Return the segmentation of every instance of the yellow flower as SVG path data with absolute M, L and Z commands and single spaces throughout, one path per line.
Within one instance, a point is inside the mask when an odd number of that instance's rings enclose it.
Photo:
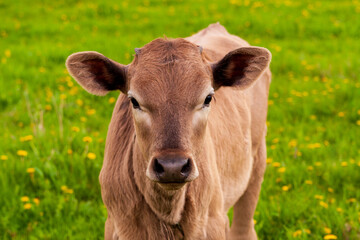
M 320 162 L 315 162 L 315 166 L 321 166 L 323 164 Z
M 33 202 L 38 206 L 40 202 L 41 201 L 37 198 L 33 198 Z
M 27 156 L 28 155 L 27 151 L 23 150 L 18 150 L 17 153 L 18 156 Z
M 45 110 L 48 111 L 52 110 L 52 106 L 48 104 L 49 105 L 45 105 Z
M 345 113 L 343 112 L 339 112 L 338 115 L 340 117 L 344 117 L 345 115 Z
M 324 238 L 326 240 L 333 240 L 337 239 L 337 236 L 332 234 L 327 234 L 329 235 L 325 235 Z
M 328 190 L 331 194 L 332 193 L 335 191 L 331 188 L 328 188 Z
M 87 111 L 87 115 L 90 115 L 88 116 L 95 114 L 96 112 L 96 110 L 94 109 L 88 109 Z
M 32 207 L 31 203 L 28 203 L 24 204 L 24 209 L 26 209 L 26 210 L 31 208 Z
M 266 161 L 267 165 L 268 164 L 272 163 L 273 159 L 271 158 L 267 158 Z
M 347 162 L 341 162 L 341 166 L 345 167 L 349 165 L 348 164 Z
M 74 190 L 73 192 L 73 189 L 68 189 L 66 192 L 66 193 L 71 194 L 73 194 Z
M 92 141 L 92 138 L 88 136 L 84 137 L 83 136 L 83 141 L 89 143 L 93 142 Z
M 8 48 L 6 51 L 5 49 L 5 56 L 9 58 L 11 56 L 11 52 Z
M 289 147 L 296 147 L 297 145 L 297 140 L 293 139 L 294 140 L 291 140 L 288 144 Z
M 67 152 L 68 155 L 74 154 L 73 153 L 72 149 L 68 149 Z
M 28 136 L 20 137 L 20 140 L 21 142 L 30 141 L 34 138 L 33 137 L 32 135 L 26 135 Z
M 76 126 L 74 126 L 70 129 L 74 132 L 79 132 L 80 130 L 80 128 Z
M 112 97 L 110 98 L 109 98 L 108 102 L 111 104 L 115 102 L 117 100 L 113 97 Z
M 29 168 L 26 170 L 28 171 L 26 172 L 31 174 L 35 172 L 35 169 L 33 168 Z
M 324 227 L 324 231 L 326 234 L 330 234 L 332 231 L 330 228 Z
M 351 198 L 347 200 L 347 202 L 352 203 L 356 202 L 356 199 L 355 198 Z
M 87 121 L 86 117 L 80 117 L 80 121 L 82 122 L 86 122 Z
M 321 195 L 315 195 L 315 199 L 322 200 L 324 197 Z
M 275 162 L 271 164 L 273 165 L 271 166 L 276 167 L 280 167 L 282 165 L 278 162 Z
M 325 208 L 328 208 L 328 204 L 322 201 L 321 200 L 319 204 L 321 204 L 319 205 Z
M 257 220 L 253 219 L 254 226 L 257 222 Z
M 283 192 L 284 191 L 288 191 L 289 190 L 289 186 L 285 186 L 287 185 L 283 186 L 282 187 Z
M 269 100 L 268 103 L 269 107 L 270 106 L 274 104 L 274 101 L 273 100 Z
M 279 174 L 280 173 L 284 173 L 286 170 L 286 168 L 284 167 L 282 167 L 278 169 Z
M 279 139 L 278 138 L 274 138 L 272 141 L 272 143 L 278 143 L 279 141 Z
M 0 158 L 2 160 L 8 160 L 8 157 L 5 155 L 1 155 Z
M 306 180 L 305 183 L 305 184 L 312 185 L 314 183 L 310 180 Z
M 23 196 L 22 198 L 21 196 L 21 201 L 24 202 L 28 202 L 29 201 L 29 197 L 27 196 Z
M 92 160 L 96 158 L 96 155 L 93 153 L 89 152 L 87 155 L 87 158 L 92 159 Z
M 313 166 L 308 166 L 307 169 L 308 171 L 312 171 L 314 169 Z
M 67 95 L 65 94 L 60 94 L 60 99 L 62 99 L 62 100 L 67 98 Z
M 82 106 L 83 105 L 83 101 L 81 99 L 77 99 L 76 102 L 76 103 L 78 106 Z
M 336 208 L 336 211 L 340 213 L 343 212 L 342 208 Z
M 65 193 L 72 194 L 74 192 L 73 189 L 68 188 L 66 185 L 62 185 L 64 186 L 61 186 L 61 190 Z
M 311 231 L 308 229 L 303 230 L 308 234 L 311 234 Z
M 293 237 L 296 237 L 302 234 L 302 231 L 301 230 L 297 230 L 293 233 Z

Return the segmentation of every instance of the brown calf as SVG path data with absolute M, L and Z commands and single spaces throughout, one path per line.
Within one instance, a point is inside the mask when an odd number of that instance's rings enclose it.
M 70 73 L 88 92 L 102 96 L 111 90 L 119 90 L 123 93 L 118 98 L 109 127 L 103 165 L 100 175 L 102 197 L 108 211 L 108 218 L 105 225 L 105 239 L 155 240 L 162 239 L 189 239 L 193 240 L 208 239 L 218 240 L 227 239 L 256 239 L 253 218 L 265 169 L 266 150 L 265 141 L 268 92 L 271 76 L 268 66 L 271 58 L 270 52 L 264 48 L 252 47 L 239 37 L 229 34 L 221 24 L 213 24 L 190 37 L 183 39 L 157 39 L 136 50 L 136 56 L 130 65 L 122 65 L 96 52 L 84 52 L 72 54 L 67 60 L 66 65 Z M 227 212 L 234 205 L 234 214 L 233 223 L 230 230 Z

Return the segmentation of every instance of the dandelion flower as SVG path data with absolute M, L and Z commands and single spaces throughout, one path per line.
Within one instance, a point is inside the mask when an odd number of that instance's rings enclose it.
M 87 155 L 87 159 L 88 158 L 92 160 L 96 158 L 96 155 L 93 153 L 89 152 Z
M 273 165 L 271 166 L 276 167 L 280 167 L 282 165 L 278 162 L 275 162 L 271 164 Z
M 90 115 L 88 116 L 95 114 L 96 112 L 96 110 L 94 109 L 88 109 L 86 113 L 88 114 L 86 115 Z
M 92 141 L 92 138 L 88 136 L 84 137 L 83 136 L 83 141 L 89 143 L 93 142 Z
M 337 239 L 337 236 L 332 234 L 327 234 L 329 235 L 325 235 L 324 238 L 326 240 L 333 240 Z
M 328 204 L 322 201 L 321 200 L 319 204 L 321 204 L 319 205 L 325 208 L 328 208 Z
M 32 174 L 36 171 L 35 170 L 34 168 L 29 168 L 25 171 L 28 171 L 26 172 Z
M 324 197 L 321 195 L 315 195 L 315 199 L 322 200 Z
M 23 196 L 22 198 L 21 196 L 21 201 L 24 202 L 28 202 L 29 201 L 29 197 L 27 196 Z
M 52 110 L 52 106 L 48 104 L 46 105 L 45 106 L 45 110 L 48 111 Z
M 18 150 L 17 153 L 18 156 L 23 156 L 24 157 L 28 155 L 27 151 L 23 150 Z
M 33 198 L 33 202 L 38 206 L 40 202 L 41 201 L 37 198 Z
M 24 205 L 24 209 L 28 210 L 29 209 L 32 207 L 31 203 L 27 203 L 25 204 Z
M 278 169 L 279 174 L 280 173 L 284 173 L 286 170 L 286 168 L 284 167 L 282 167 Z
M 83 105 L 83 101 L 81 99 L 77 99 L 76 102 L 76 103 L 78 106 L 82 106 Z
M 289 190 L 289 186 L 286 186 L 286 185 L 282 187 L 283 192 L 284 191 L 288 191 Z
M 68 155 L 72 155 L 73 153 L 72 149 L 68 149 L 67 152 Z
M 34 138 L 33 137 L 32 135 L 26 135 L 28 136 L 20 137 L 20 140 L 21 142 L 30 141 Z
M 74 132 L 79 132 L 80 130 L 80 128 L 76 126 L 74 126 L 70 129 Z
M 111 104 L 115 102 L 117 100 L 113 97 L 112 97 L 110 98 L 109 98 L 108 102 Z
M 293 237 L 296 237 L 302 234 L 302 231 L 301 230 L 297 230 L 293 233 Z
M 324 231 L 326 234 L 330 234 L 332 231 L 330 228 L 324 227 Z
M 0 158 L 2 160 L 8 160 L 8 157 L 5 155 L 1 155 Z
M 267 158 L 266 161 L 267 165 L 268 164 L 272 163 L 273 159 L 271 158 Z

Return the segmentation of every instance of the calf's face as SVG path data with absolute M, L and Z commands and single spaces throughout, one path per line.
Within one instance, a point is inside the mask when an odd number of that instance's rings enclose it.
M 197 158 L 204 147 L 204 140 L 208 117 L 215 91 L 222 86 L 231 86 L 243 89 L 249 87 L 263 72 L 268 66 L 271 56 L 267 49 L 252 47 L 240 48 L 231 52 L 218 62 L 209 63 L 201 48 L 183 39 L 168 40 L 162 39 L 157 39 L 137 50 L 133 63 L 126 66 L 111 60 L 96 52 L 84 52 L 72 54 L 67 60 L 66 65 L 71 75 L 89 92 L 98 95 L 105 95 L 108 91 L 117 89 L 128 95 L 128 99 L 132 106 L 132 112 L 136 134 L 136 143 L 139 147 L 144 160 L 146 176 L 166 189 L 177 189 L 198 177 L 199 173 L 197 163 Z

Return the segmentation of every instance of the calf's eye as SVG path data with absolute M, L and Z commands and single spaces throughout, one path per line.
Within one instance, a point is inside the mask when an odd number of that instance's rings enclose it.
M 140 106 L 136 99 L 134 97 L 130 97 L 130 100 L 134 109 L 140 109 Z
M 212 99 L 212 95 L 209 94 L 205 99 L 204 102 L 204 106 L 207 107 L 208 107 Z

